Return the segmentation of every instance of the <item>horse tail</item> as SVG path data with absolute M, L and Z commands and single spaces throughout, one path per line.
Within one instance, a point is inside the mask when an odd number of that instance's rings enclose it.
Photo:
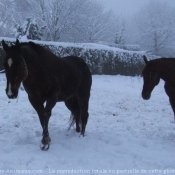
M 76 119 L 72 112 L 71 113 L 69 121 L 69 125 L 68 129 L 70 129 L 72 127 L 74 127 L 72 126 L 76 123 Z
M 77 97 L 74 97 L 66 101 L 65 102 L 65 103 L 67 107 L 71 112 L 70 118 L 69 121 L 69 125 L 68 129 L 70 129 L 76 122 L 76 130 L 79 131 L 80 129 L 81 123 L 81 119 L 80 110 L 79 103 Z

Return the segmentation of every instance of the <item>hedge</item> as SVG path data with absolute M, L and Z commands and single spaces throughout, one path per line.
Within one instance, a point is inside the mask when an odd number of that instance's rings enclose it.
M 39 44 L 49 49 L 55 54 L 60 57 L 68 56 L 71 55 L 78 56 L 84 59 L 88 65 L 93 75 L 94 74 L 98 74 L 115 75 L 119 74 L 122 75 L 136 76 L 140 75 L 142 70 L 144 66 L 143 59 L 143 52 L 124 51 L 124 50 L 96 44 L 80 44 L 66 43 L 62 43 L 46 42 L 32 41 Z M 1 42 L 0 43 L 0 70 L 4 69 L 3 68 L 2 64 L 4 56 L 4 51 L 3 51 L 1 46 Z M 10 44 L 14 44 L 15 39 L 4 38 L 0 38 L 0 40 L 4 39 L 4 40 Z

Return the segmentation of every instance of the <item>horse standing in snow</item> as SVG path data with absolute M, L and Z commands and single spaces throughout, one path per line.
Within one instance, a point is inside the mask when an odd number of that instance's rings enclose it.
M 155 86 L 159 84 L 160 79 L 162 79 L 166 82 L 165 83 L 164 87 L 167 95 L 168 95 L 170 103 L 174 113 L 174 118 L 175 116 L 175 58 L 161 58 L 149 61 L 147 59 L 145 55 L 144 58 L 143 56 L 146 65 L 142 73 L 144 82 L 143 87 L 142 94 L 142 98 L 146 100 L 150 99 L 152 90 L 153 90 Z
M 6 93 L 8 98 L 12 99 L 17 98 L 19 89 L 21 81 L 28 95 L 28 98 L 31 104 L 37 112 L 40 120 L 41 125 L 43 129 L 43 137 L 41 141 L 41 150 L 48 150 L 51 140 L 49 136 L 48 125 L 52 110 L 56 103 L 60 101 L 64 101 L 67 108 L 71 111 L 72 115 L 71 120 L 70 127 L 76 122 L 76 131 L 81 133 L 84 136 L 89 114 L 88 109 L 89 100 L 92 81 L 92 77 L 89 69 L 86 63 L 81 58 L 73 56 L 59 58 L 51 52 L 43 47 L 32 42 L 24 43 L 20 43 L 17 39 L 15 45 L 9 46 L 2 39 L 2 46 L 6 53 L 6 56 L 4 62 L 4 66 L 7 80 Z M 46 105 L 43 104 L 46 102 Z

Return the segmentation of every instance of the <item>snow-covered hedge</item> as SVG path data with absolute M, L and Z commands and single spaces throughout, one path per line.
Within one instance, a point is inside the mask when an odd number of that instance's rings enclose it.
M 143 52 L 138 52 L 128 51 L 111 47 L 98 44 L 86 43 L 70 43 L 50 42 L 36 41 L 32 41 L 39 44 L 49 49 L 58 56 L 61 57 L 72 55 L 78 56 L 83 58 L 86 62 L 91 70 L 92 74 L 100 74 L 117 75 L 117 74 L 134 76 L 136 75 L 140 75 L 144 65 L 143 62 Z M 10 43 L 10 44 L 14 43 L 15 39 L 4 38 L 0 38 L 0 40 L 4 39 L 5 41 Z M 3 53 L 2 48 L 0 51 L 0 71 L 2 68 L 2 61 Z M 22 40 L 21 42 L 26 42 L 26 40 Z M 0 47 L 1 47 L 1 43 L 0 42 Z
M 139 51 L 140 49 L 140 45 L 123 45 L 123 49 L 126 50 L 135 51 Z

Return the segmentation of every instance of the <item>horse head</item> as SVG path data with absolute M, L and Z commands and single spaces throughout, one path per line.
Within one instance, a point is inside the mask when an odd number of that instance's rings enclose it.
M 142 73 L 143 77 L 143 83 L 142 98 L 146 100 L 150 99 L 152 90 L 153 90 L 156 85 L 158 85 L 159 81 L 160 81 L 160 77 L 159 73 L 158 68 L 155 63 L 156 62 L 150 61 L 148 61 L 145 55 L 144 58 L 143 56 L 144 60 L 144 61 L 146 65 L 144 68 Z
M 4 50 L 6 54 L 4 61 L 4 64 L 5 72 L 7 80 L 6 93 L 9 98 L 17 98 L 18 94 L 18 92 L 21 82 L 25 80 L 28 74 L 27 66 L 25 61 L 21 53 L 20 45 L 19 40 L 16 40 L 16 41 L 15 45 L 11 46 L 8 46 L 8 43 L 7 45 L 3 39 L 2 41 L 2 45 Z

